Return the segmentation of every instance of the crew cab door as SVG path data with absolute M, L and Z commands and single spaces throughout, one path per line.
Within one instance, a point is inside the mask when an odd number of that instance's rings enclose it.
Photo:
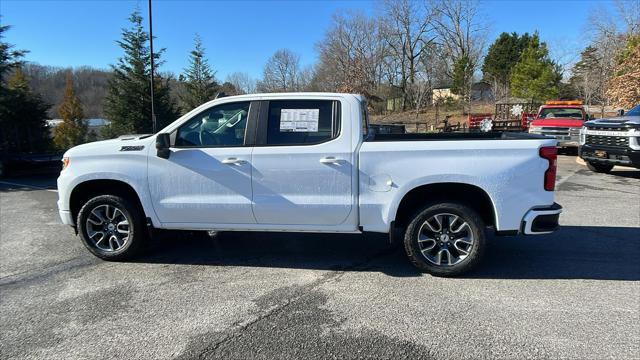
M 201 112 L 185 122 L 171 134 L 172 141 L 171 152 L 168 159 L 153 156 L 149 156 L 148 173 L 149 190 L 156 214 L 162 223 L 217 224 L 248 224 L 256 223 L 252 213 L 251 164 L 251 144 L 253 137 L 251 131 L 256 103 L 244 102 L 232 102 L 214 106 Z
M 352 189 L 353 163 L 349 136 L 341 130 L 341 103 L 337 100 L 273 100 L 261 102 L 255 148 L 252 153 L 253 177 L 253 211 L 258 224 L 303 225 L 313 225 L 304 229 L 336 225 L 345 222 L 353 207 Z

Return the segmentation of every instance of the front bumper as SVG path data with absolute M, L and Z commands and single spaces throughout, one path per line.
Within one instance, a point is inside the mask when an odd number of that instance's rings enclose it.
M 560 147 L 576 147 L 576 149 L 579 145 L 579 141 L 576 137 L 576 139 L 566 140 L 559 140 L 557 146 Z
M 560 132 L 543 130 L 539 130 L 529 131 L 533 134 L 543 135 L 552 138 L 556 139 L 558 141 L 557 146 L 560 147 L 578 147 L 580 139 L 579 130 L 569 130 L 566 132 Z
M 522 221 L 521 232 L 526 235 L 548 234 L 556 230 L 559 226 L 559 216 L 562 211 L 562 206 L 556 203 L 552 204 L 554 205 L 543 207 L 535 207 L 527 212 Z
M 73 226 L 75 226 L 75 224 L 71 211 L 67 210 L 59 210 L 59 215 L 63 224 Z
M 586 145 L 586 144 L 579 147 L 579 157 L 586 161 L 595 163 L 628 166 L 640 168 L 640 150 L 633 150 L 629 148 L 625 149 L 602 146 Z M 599 157 L 595 155 L 596 150 L 606 152 L 606 157 Z

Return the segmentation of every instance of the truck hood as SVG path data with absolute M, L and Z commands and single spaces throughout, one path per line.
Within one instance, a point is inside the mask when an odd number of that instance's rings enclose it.
M 554 118 L 552 119 L 536 119 L 531 122 L 531 126 L 538 126 L 559 127 L 583 127 L 584 121 L 580 119 L 560 118 Z
M 145 134 L 141 135 L 124 135 L 114 139 L 92 142 L 76 146 L 65 152 L 64 157 L 86 156 L 99 155 L 113 155 L 134 152 L 139 152 L 145 149 L 153 142 L 154 136 L 151 134 Z
M 636 128 L 640 128 L 640 116 L 620 116 L 622 117 L 602 118 L 604 119 L 591 120 L 583 124 L 588 127 L 619 127 Z

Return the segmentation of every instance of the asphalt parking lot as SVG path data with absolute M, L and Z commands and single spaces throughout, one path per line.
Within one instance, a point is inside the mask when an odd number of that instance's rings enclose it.
M 207 358 L 429 358 L 438 359 L 493 358 L 516 359 L 526 358 L 623 359 L 640 358 L 640 171 L 618 167 L 610 174 L 595 174 L 576 162 L 573 156 L 560 156 L 557 201 L 564 206 L 561 230 L 551 235 L 531 237 L 492 237 L 485 261 L 478 270 L 461 279 L 438 278 L 416 272 L 400 250 L 387 248 L 383 237 L 376 235 L 350 236 L 261 233 L 224 233 L 214 239 L 175 233 L 156 239 L 147 254 L 131 263 L 107 263 L 91 256 L 67 227 L 60 224 L 56 208 L 55 178 L 0 179 L 0 359 L 43 359 L 104 358 L 112 359 Z

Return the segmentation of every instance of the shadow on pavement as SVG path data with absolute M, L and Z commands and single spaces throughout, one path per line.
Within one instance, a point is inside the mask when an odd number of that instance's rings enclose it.
M 617 177 L 640 179 L 640 170 L 633 170 L 625 168 L 623 169 L 625 170 L 618 170 L 618 168 L 614 168 L 609 174 Z
M 496 237 L 492 239 L 483 264 L 468 277 L 475 278 L 536 279 L 582 279 L 605 280 L 640 280 L 640 227 L 601 227 L 579 226 L 563 226 L 553 234 L 536 236 Z
M 46 174 L 24 176 L 0 177 L 0 192 L 17 191 L 49 190 L 55 190 L 57 187 L 56 181 L 59 173 Z
M 191 264 L 195 265 L 263 267 L 355 271 L 379 271 L 392 276 L 401 277 L 421 275 L 407 261 L 403 253 L 388 244 L 388 237 L 384 234 L 369 233 L 364 235 L 354 234 L 323 234 L 260 232 L 223 232 L 212 238 L 199 232 L 164 231 L 153 237 L 151 248 L 144 256 L 139 257 L 134 261 L 148 263 Z
M 386 236 L 377 234 L 349 235 L 283 233 L 223 233 L 214 239 L 204 236 L 191 236 L 187 233 L 168 232 L 153 239 L 154 245 L 145 257 L 138 258 L 137 262 L 223 266 L 237 266 L 381 272 L 394 277 L 421 276 L 408 262 L 401 247 L 393 249 L 386 244 Z M 540 236 L 490 237 L 485 259 L 477 269 L 463 277 L 470 278 L 499 279 L 581 279 L 604 280 L 640 280 L 640 228 L 565 226 L 553 234 Z

